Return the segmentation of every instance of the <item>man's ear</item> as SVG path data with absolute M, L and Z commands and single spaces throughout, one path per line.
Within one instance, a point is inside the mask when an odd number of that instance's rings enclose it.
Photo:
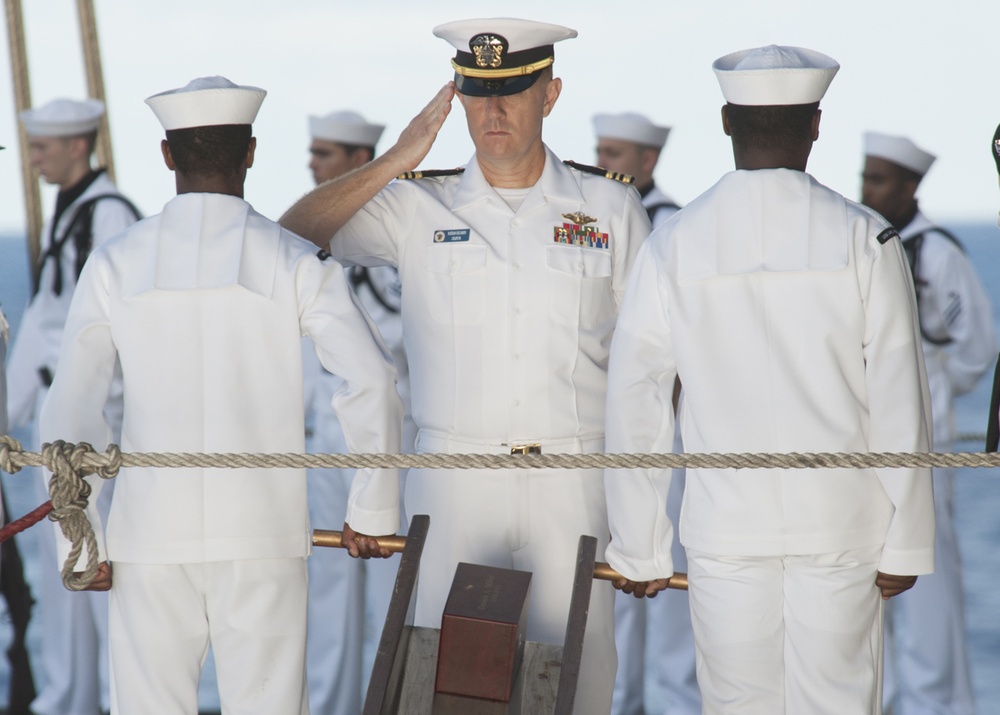
M 562 83 L 560 77 L 553 77 L 546 86 L 543 107 L 543 117 L 548 117 L 561 93 Z
M 170 171 L 175 171 L 175 164 L 168 143 L 165 139 L 161 141 L 161 151 L 165 164 Z
M 245 168 L 249 169 L 253 166 L 254 156 L 255 155 L 256 139 L 255 137 L 251 137 L 248 147 L 246 158 Z
M 731 134 L 728 117 L 727 105 L 722 105 L 721 110 L 721 117 L 723 129 L 724 133 L 728 136 L 731 136 Z
M 817 109 L 812 119 L 811 124 L 811 133 L 813 142 L 817 141 L 819 137 L 819 129 L 822 111 L 823 110 Z

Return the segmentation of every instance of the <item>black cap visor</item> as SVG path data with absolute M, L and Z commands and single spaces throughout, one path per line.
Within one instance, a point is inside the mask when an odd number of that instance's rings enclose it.
M 498 79 L 485 79 L 461 75 L 456 73 L 454 79 L 457 91 L 463 95 L 480 97 L 493 96 L 506 96 L 516 94 L 526 90 L 533 86 L 541 75 L 542 69 L 530 74 Z

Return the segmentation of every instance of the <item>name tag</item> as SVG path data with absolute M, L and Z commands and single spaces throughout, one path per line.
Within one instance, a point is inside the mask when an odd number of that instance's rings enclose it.
M 463 229 L 437 230 L 433 232 L 433 242 L 438 243 L 467 242 L 470 237 L 470 229 L 467 228 Z

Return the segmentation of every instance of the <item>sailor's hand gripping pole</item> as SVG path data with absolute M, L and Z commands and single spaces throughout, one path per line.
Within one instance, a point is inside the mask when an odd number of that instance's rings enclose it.
M 338 531 L 315 529 L 313 533 L 312 542 L 314 546 L 326 547 L 345 548 L 342 542 L 342 532 Z M 596 562 L 594 569 L 594 579 L 612 582 L 625 578 L 604 562 Z M 406 542 L 405 536 L 389 536 L 387 537 L 378 537 L 378 544 L 394 553 L 402 553 Z M 668 581 L 667 587 L 672 589 L 687 590 L 688 585 L 686 573 L 675 573 Z

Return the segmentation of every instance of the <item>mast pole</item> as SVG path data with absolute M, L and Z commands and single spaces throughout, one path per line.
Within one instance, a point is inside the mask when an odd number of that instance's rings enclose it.
M 78 0 L 77 4 L 88 91 L 90 97 L 106 102 L 102 68 L 93 0 Z M 99 122 L 95 151 L 98 163 L 105 168 L 110 179 L 114 181 L 115 177 L 114 164 L 108 115 L 106 110 Z
M 42 221 L 40 193 L 38 180 L 31 168 L 27 135 L 22 124 L 17 121 L 27 229 L 27 241 L 30 264 L 29 268 L 33 283 L 37 283 L 36 269 L 39 258 Z M 16 110 L 17 114 L 31 107 L 31 99 L 22 8 L 20 0 L 5 0 L 6 20 L 11 60 Z

